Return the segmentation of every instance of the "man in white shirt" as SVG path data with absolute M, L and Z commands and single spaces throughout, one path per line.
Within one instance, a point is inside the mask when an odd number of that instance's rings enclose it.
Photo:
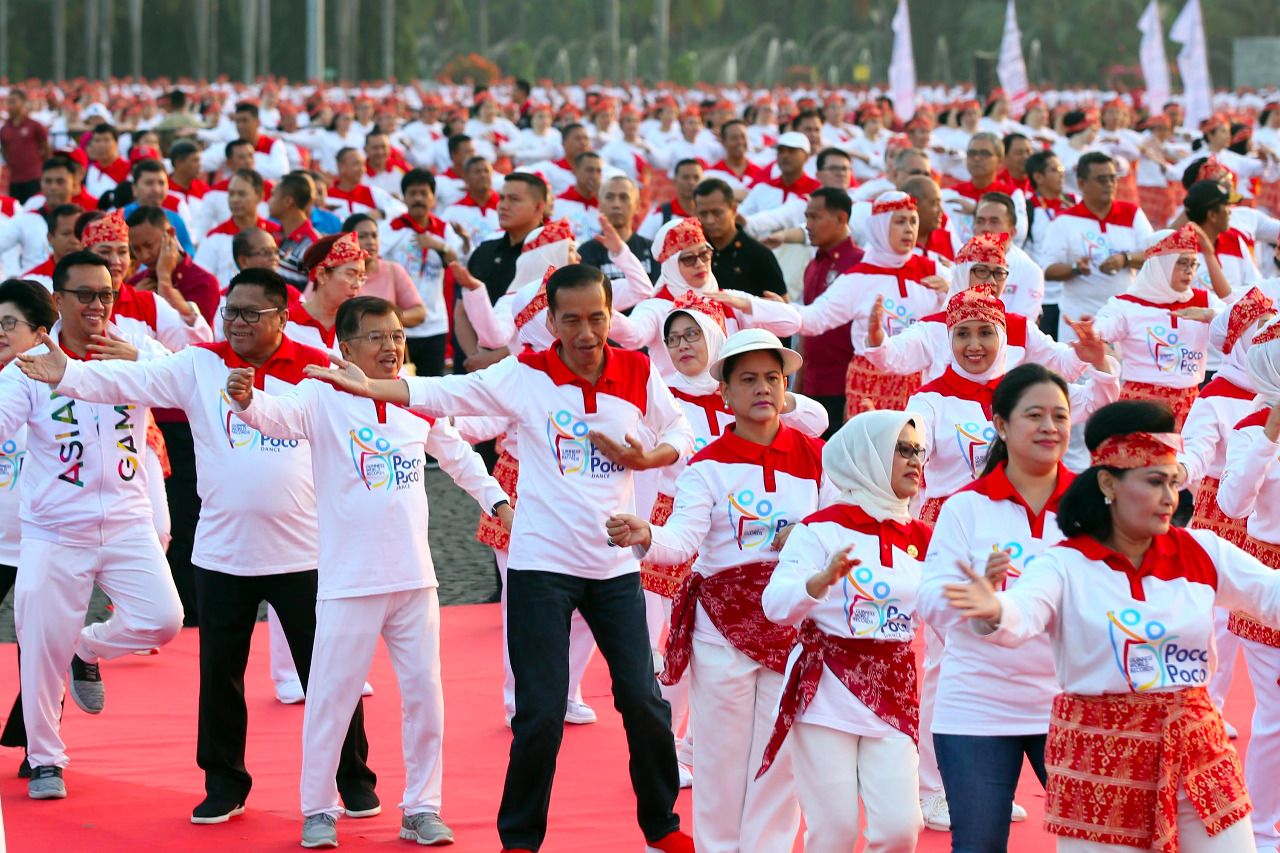
M 556 216 L 568 220 L 577 239 L 584 242 L 593 238 L 600 233 L 598 196 L 603 174 L 603 161 L 600 155 L 591 150 L 578 155 L 573 168 L 575 183 L 557 196 L 554 207 Z
M 1034 323 L 1038 320 L 1044 296 L 1044 273 L 1038 264 L 1018 246 L 1012 238 L 1016 222 L 1015 202 L 1009 195 L 999 192 L 990 192 L 980 197 L 973 218 L 975 236 L 987 233 L 1003 233 L 1011 235 L 1011 239 L 1005 250 L 1005 258 L 1009 274 L 1001 298 L 1009 312 L 1022 315 Z
M 235 105 L 233 119 L 238 138 L 252 144 L 254 152 L 254 168 L 265 180 L 274 181 L 279 179 L 290 170 L 287 146 L 282 140 L 262 134 L 257 104 L 242 100 Z M 223 147 L 212 145 L 202 155 L 202 168 L 208 172 L 216 172 L 224 165 L 225 156 Z

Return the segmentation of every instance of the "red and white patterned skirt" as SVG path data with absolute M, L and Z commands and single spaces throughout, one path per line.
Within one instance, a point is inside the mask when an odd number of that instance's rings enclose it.
M 935 498 L 926 499 L 921 507 L 919 515 L 919 520 L 929 524 L 935 524 L 940 514 L 940 511 L 947 499 L 946 497 L 939 498 Z
M 1242 611 L 1237 610 L 1231 613 L 1228 623 L 1228 631 L 1245 639 L 1275 648 L 1280 648 L 1280 628 L 1271 626 Z M 1264 542 L 1248 536 L 1241 547 L 1247 552 L 1272 569 L 1280 569 L 1280 545 Z
M 504 551 L 509 550 L 510 534 L 498 518 L 487 513 L 482 513 L 475 534 L 476 540 L 495 549 Z M 509 497 L 511 508 L 515 509 L 517 499 L 518 461 L 504 449 L 500 454 L 493 471 L 493 476 Z
M 1145 186 L 1139 185 L 1137 189 L 1139 206 L 1146 215 L 1154 228 L 1161 229 L 1171 221 L 1175 215 L 1176 205 L 1174 200 L 1175 196 L 1171 186 L 1167 184 L 1163 186 Z
M 696 559 L 695 557 L 680 565 L 661 565 L 646 561 L 641 562 L 640 570 L 642 587 L 646 590 L 670 599 L 674 597 Z M 650 523 L 654 525 L 664 525 L 673 511 L 674 498 L 668 494 L 658 493 L 651 512 Z
M 850 362 L 846 376 L 846 398 L 845 415 L 846 421 L 865 409 L 869 405 L 874 410 L 905 410 L 908 399 L 921 387 L 921 373 L 903 375 L 885 372 L 876 367 L 863 356 L 855 355 Z
M 1122 383 L 1119 400 L 1147 400 L 1162 401 L 1168 404 L 1173 412 L 1177 431 L 1181 431 L 1184 422 L 1193 404 L 1197 398 L 1199 390 L 1198 385 L 1185 388 L 1176 388 L 1148 383 L 1126 381 Z
M 1217 499 L 1219 479 L 1205 476 L 1202 481 L 1195 500 L 1193 515 L 1189 524 L 1189 528 L 1211 530 L 1223 539 L 1242 548 L 1246 547 L 1245 543 L 1248 538 L 1246 527 L 1246 519 L 1235 519 L 1225 516 L 1218 504 Z

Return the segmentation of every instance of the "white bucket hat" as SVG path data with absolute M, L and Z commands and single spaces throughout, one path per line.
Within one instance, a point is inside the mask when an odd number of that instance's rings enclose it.
M 784 346 L 776 335 L 764 329 L 745 329 L 734 333 L 726 340 L 717 359 L 709 365 L 708 371 L 713 378 L 719 381 L 723 381 L 722 371 L 724 363 L 731 358 L 751 351 L 770 350 L 780 352 L 782 359 L 784 375 L 791 376 L 801 367 L 803 360 L 799 353 Z

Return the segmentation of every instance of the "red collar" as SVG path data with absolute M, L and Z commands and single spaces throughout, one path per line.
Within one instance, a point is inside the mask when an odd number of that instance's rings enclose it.
M 573 167 L 566 158 L 562 158 L 554 162 L 554 165 L 566 171 L 572 171 Z
M 460 206 L 467 206 L 480 208 L 483 211 L 496 210 L 500 199 L 500 194 L 496 191 L 491 191 L 489 195 L 483 204 L 476 202 L 469 193 L 466 195 L 456 204 Z
M 224 234 L 232 236 L 239 234 L 241 230 L 236 224 L 234 219 L 229 219 L 210 231 L 209 234 Z M 265 219 L 257 216 L 256 227 L 264 229 L 279 239 L 279 235 L 282 230 L 281 226 L 273 221 Z
M 946 396 L 970 400 L 980 404 L 987 419 L 992 417 L 992 400 L 994 391 L 1003 377 L 997 377 L 984 383 L 963 377 L 950 364 L 941 376 L 925 387 Z
M 1208 291 L 1196 289 L 1192 291 L 1192 298 L 1186 302 L 1162 303 L 1156 303 L 1125 293 L 1120 294 L 1115 298 L 1119 300 L 1170 313 L 1170 326 L 1177 328 L 1179 320 L 1175 312 L 1181 309 L 1192 307 L 1208 308 Z
M 255 144 L 255 153 L 269 154 L 276 140 L 264 134 L 259 134 L 258 138 Z
M 309 220 L 304 220 L 304 222 L 284 239 L 289 242 L 298 242 L 305 238 L 309 238 L 313 242 L 320 240 L 321 237 Z
M 781 175 L 768 181 L 769 185 L 782 190 L 784 203 L 791 194 L 806 200 L 810 194 L 821 187 L 821 182 L 803 172 L 795 181 L 789 184 L 784 184 Z
M 55 263 L 51 254 L 45 261 L 33 268 L 27 271 L 22 277 L 39 276 L 51 277 L 55 267 Z
M 951 188 L 957 193 L 976 202 L 981 196 L 991 192 L 999 192 L 1011 195 L 1017 188 L 1013 183 L 1002 180 L 998 173 L 990 183 L 983 187 L 979 188 L 971 181 L 967 181 L 956 184 Z
M 781 422 L 778 431 L 770 445 L 762 445 L 742 438 L 736 433 L 735 425 L 729 425 L 723 435 L 707 448 L 716 447 L 720 460 L 743 462 L 759 465 L 764 471 L 764 482 L 767 493 L 776 492 L 776 470 L 788 470 L 794 462 L 799 441 L 796 431 Z M 821 480 L 820 467 L 814 480 Z
M 302 370 L 308 363 L 327 367 L 330 363 L 329 355 L 320 350 L 299 343 L 282 334 L 280 345 L 264 364 L 255 367 L 236 354 L 228 341 L 197 344 L 198 347 L 212 351 L 230 368 L 240 368 L 253 367 L 255 371 L 254 386 L 265 391 L 265 378 L 269 375 L 295 385 L 306 378 Z
M 670 388 L 672 395 L 678 399 L 701 407 L 705 414 L 711 436 L 721 436 L 721 430 L 718 415 L 722 413 L 730 414 L 721 395 L 716 393 L 701 395 L 694 395 L 675 388 Z
M 289 321 L 301 326 L 313 328 L 319 332 L 321 340 L 328 346 L 332 347 L 336 339 L 336 327 L 327 328 L 307 310 L 299 299 L 296 310 L 291 311 Z
M 575 184 L 569 187 L 565 192 L 561 193 L 558 199 L 568 201 L 576 202 L 590 208 L 598 208 L 598 198 L 587 198 L 580 193 Z
M 687 218 L 693 216 L 683 208 L 677 198 L 673 198 L 669 203 L 673 217 L 676 216 Z
M 1144 601 L 1143 578 L 1150 577 L 1160 580 L 1172 580 L 1181 578 L 1193 583 L 1202 583 L 1217 589 L 1217 571 L 1211 559 L 1189 533 L 1182 529 L 1171 527 L 1167 533 L 1153 538 L 1140 566 L 1134 567 L 1128 558 L 1087 535 L 1074 536 L 1060 543 L 1064 547 L 1072 548 L 1089 559 L 1101 562 L 1113 570 L 1124 574 L 1129 582 L 1131 595 L 1135 600 Z
M 548 350 L 522 353 L 518 357 L 521 363 L 546 374 L 556 386 L 572 385 L 582 390 L 584 402 L 584 412 L 591 415 L 597 412 L 597 397 L 602 394 L 616 397 L 630 402 L 643 413 L 647 410 L 650 367 L 648 358 L 642 353 L 605 346 L 602 374 L 593 384 L 572 371 L 561 357 L 561 345 L 558 341 Z
M 865 512 L 862 508 L 848 503 L 837 502 L 805 518 L 803 523 L 808 524 L 825 522 L 834 523 L 854 531 L 879 537 L 881 567 L 892 567 L 892 549 L 897 548 L 917 560 L 922 560 L 927 552 L 932 530 L 928 524 L 914 519 L 904 522 L 889 519 L 878 521 Z
M 1246 400 L 1252 400 L 1257 396 L 1255 392 L 1248 390 L 1237 385 L 1226 378 L 1218 375 L 1200 390 L 1199 398 L 1211 397 L 1215 396 Z
M 433 214 L 429 214 L 428 220 L 425 226 L 418 223 L 406 213 L 401 215 L 392 221 L 390 227 L 394 231 L 408 228 L 416 233 L 430 233 L 440 235 L 444 233 L 445 223 Z
M 907 285 L 909 281 L 917 283 L 922 279 L 936 273 L 937 266 L 935 262 L 922 256 L 912 254 L 901 267 L 895 268 L 880 267 L 863 262 L 858 264 L 850 270 L 850 274 L 882 275 L 891 276 L 897 279 L 899 287 L 899 296 L 905 298 L 908 294 Z
M 1098 223 L 1100 231 L 1105 232 L 1107 225 L 1114 225 L 1122 227 L 1132 227 L 1136 214 L 1136 207 L 1131 204 L 1114 200 L 1105 218 L 1098 218 L 1082 201 L 1062 213 L 1066 215 L 1092 220 Z
M 922 249 L 925 253 L 933 252 L 949 260 L 954 260 L 954 250 L 949 231 L 945 228 L 940 226 L 931 231 L 923 244 L 917 242 L 917 247 Z
M 993 501 L 1010 501 L 1025 509 L 1033 538 L 1042 539 L 1044 535 L 1045 516 L 1050 512 L 1057 513 L 1060 499 L 1072 481 L 1075 475 L 1059 462 L 1057 480 L 1053 493 L 1041 512 L 1037 514 L 1027 503 L 1007 477 L 1007 463 L 1002 461 L 994 471 L 981 477 L 965 487 L 960 491 L 972 491 L 983 495 Z

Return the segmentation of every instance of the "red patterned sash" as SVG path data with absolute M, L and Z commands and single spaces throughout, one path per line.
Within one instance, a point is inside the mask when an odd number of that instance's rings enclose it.
M 1275 648 L 1280 648 L 1280 628 L 1270 626 L 1244 611 L 1233 611 L 1229 617 L 1228 628 L 1230 632 L 1250 641 Z M 1272 569 L 1280 569 L 1280 545 L 1264 542 L 1247 536 L 1241 546 L 1244 550 Z
M 643 560 L 640 567 L 642 587 L 646 590 L 670 599 L 674 597 L 684 581 L 696 559 L 696 557 L 677 565 L 662 565 Z M 664 525 L 673 512 L 674 498 L 670 495 L 659 493 L 656 498 L 651 512 L 650 523 L 656 526 Z

